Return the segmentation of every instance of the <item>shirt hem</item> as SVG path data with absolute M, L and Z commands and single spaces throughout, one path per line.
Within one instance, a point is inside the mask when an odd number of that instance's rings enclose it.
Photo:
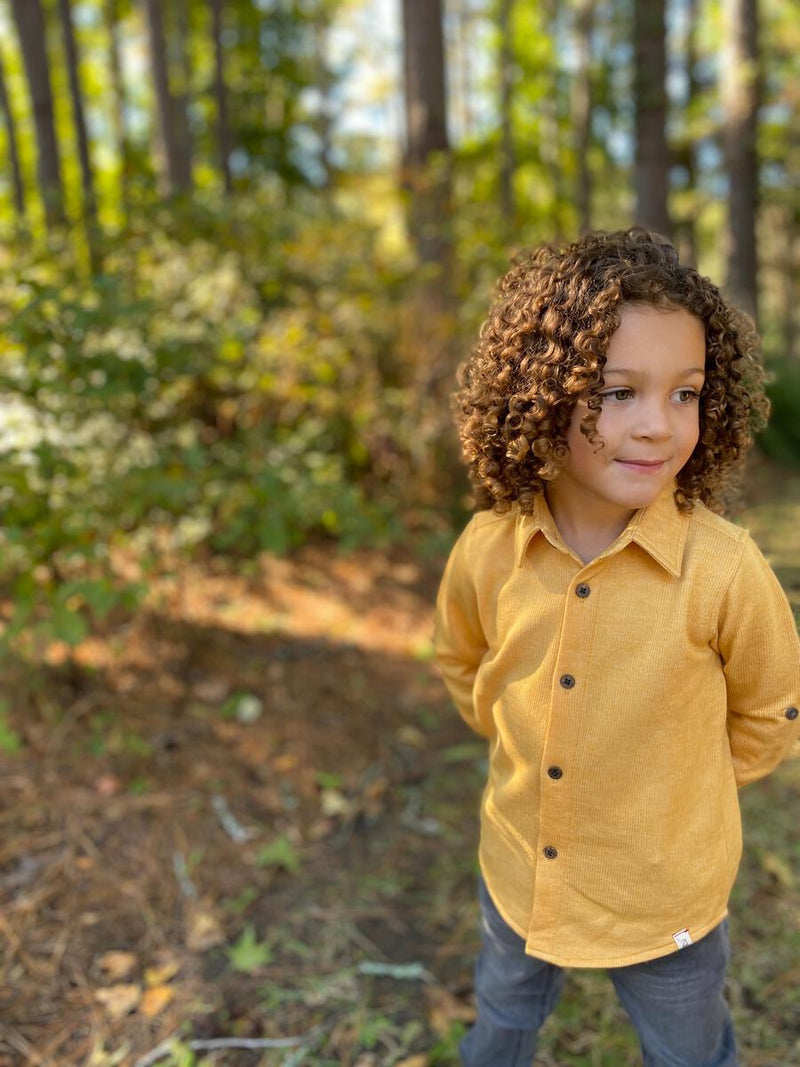
M 568 956 L 538 948 L 534 942 L 529 942 L 527 933 L 516 923 L 512 921 L 493 889 L 485 870 L 481 867 L 482 876 L 494 904 L 503 920 L 525 943 L 525 954 L 555 965 L 567 968 L 593 968 L 598 969 L 622 967 L 645 962 L 670 955 L 681 950 L 674 944 L 667 944 L 618 957 L 603 956 L 595 958 Z M 699 927 L 691 926 L 693 943 L 697 943 L 719 925 L 730 914 L 727 906 L 720 915 L 710 922 Z

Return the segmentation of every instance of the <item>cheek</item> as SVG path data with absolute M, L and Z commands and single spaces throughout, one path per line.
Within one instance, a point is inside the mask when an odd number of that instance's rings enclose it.
M 699 440 L 700 435 L 699 414 L 696 410 L 694 415 L 685 422 L 681 428 L 681 450 L 684 456 L 684 460 L 687 461 L 693 452 Z

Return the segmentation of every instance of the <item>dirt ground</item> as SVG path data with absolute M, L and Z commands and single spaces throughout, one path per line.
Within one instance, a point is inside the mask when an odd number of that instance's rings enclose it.
M 460 724 L 431 663 L 432 602 L 443 559 L 420 560 L 400 551 L 339 555 L 333 547 L 315 547 L 282 561 L 263 556 L 245 578 L 219 560 L 167 570 L 151 584 L 144 610 L 113 622 L 73 652 L 55 646 L 41 664 L 5 664 L 7 727 L 23 744 L 0 754 L 0 1067 L 149 1067 L 153 1062 L 175 1067 L 327 1067 L 444 1067 L 454 1063 L 457 1040 L 472 1017 L 471 970 L 478 945 L 475 893 L 476 812 L 485 769 L 483 744 Z M 745 825 L 750 844 L 737 891 L 732 935 L 738 959 L 730 991 L 748 1067 L 800 1066 L 800 847 L 796 833 L 800 772 L 795 764 L 746 792 Z M 639 1062 L 635 1041 L 602 976 L 576 973 L 543 1039 L 541 1064 L 625 1067 Z M 775 519 L 760 511 L 765 531 L 776 527 Z
M 185 568 L 155 581 L 144 611 L 81 645 L 74 655 L 56 647 L 37 671 L 19 663 L 8 666 L 9 721 L 24 743 L 19 753 L 2 756 L 0 867 L 0 1064 L 134 1064 L 172 1034 L 198 1039 L 299 1036 L 321 1024 L 327 1049 L 307 1061 L 356 1062 L 358 1045 L 381 1044 L 381 1030 L 403 1030 L 391 998 L 401 995 L 408 1033 L 389 1041 L 413 1044 L 431 1011 L 469 1015 L 465 1004 L 448 1002 L 467 989 L 474 916 L 441 893 L 435 881 L 442 863 L 458 869 L 468 901 L 473 863 L 461 818 L 480 783 L 474 766 L 463 767 L 478 751 L 449 710 L 430 663 L 431 603 L 441 560 L 426 566 L 403 556 L 364 552 L 340 558 L 333 548 L 304 550 L 290 562 L 265 558 L 247 580 L 221 564 Z M 355 966 L 414 962 L 423 979 L 356 974 Z M 427 809 L 426 786 L 443 760 L 449 783 L 438 793 L 436 814 Z M 236 1049 L 207 1062 L 257 1064 L 264 1051 Z

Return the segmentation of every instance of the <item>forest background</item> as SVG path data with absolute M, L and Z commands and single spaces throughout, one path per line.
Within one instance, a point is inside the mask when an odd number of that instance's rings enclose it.
M 400 803 L 405 832 L 458 837 L 455 801 L 421 752 L 433 732 L 443 764 L 466 765 L 467 799 L 474 806 L 483 756 L 456 734 L 430 668 L 429 607 L 441 558 L 470 507 L 447 404 L 456 366 L 473 345 L 496 279 L 516 251 L 538 242 L 642 223 L 664 234 L 759 322 L 774 409 L 745 495 L 793 598 L 800 444 L 800 10 L 795 0 L 401 0 L 0 0 L 0 453 L 2 648 L 9 686 L 0 706 L 0 746 L 14 800 L 5 800 L 5 976 L 22 1000 L 0 1025 L 10 1063 L 145 1063 L 145 1050 L 172 1033 L 176 1042 L 160 1058 L 194 1063 L 198 1013 L 213 1030 L 253 1037 L 311 1026 L 291 1054 L 262 1048 L 242 1063 L 451 1064 L 459 1031 L 468 1020 L 468 944 L 459 958 L 445 916 L 456 885 L 467 917 L 470 865 L 440 874 L 433 895 L 454 975 L 427 992 L 426 1009 L 376 1007 L 354 992 L 352 943 L 332 941 L 323 969 L 349 979 L 310 998 L 303 941 L 270 942 L 263 892 L 298 894 L 291 877 L 325 863 L 325 842 L 345 850 Z M 109 897 L 73 944 L 64 892 L 103 896 L 92 875 L 117 861 L 101 842 L 111 800 L 125 819 L 131 855 L 146 866 L 157 811 L 175 809 L 179 748 L 195 772 L 207 760 L 205 784 L 180 779 L 187 812 L 209 809 L 221 849 L 249 840 L 227 807 L 236 796 L 264 838 L 229 886 L 214 882 L 210 822 L 160 838 L 165 863 L 129 879 L 139 918 L 118 919 L 116 953 L 133 957 L 129 972 L 108 961 Z M 600 998 L 591 1027 L 603 1037 L 587 1051 L 568 1017 L 549 1039 L 570 1064 L 636 1062 L 613 1005 Z M 783 916 L 798 890 L 779 820 L 759 850 L 752 877 Z M 754 1064 L 800 1063 L 786 1044 L 796 1010 L 753 1045 Z M 239 1014 L 231 1005 L 276 958 L 287 983 Z M 774 957 L 740 997 L 743 1014 L 790 972 Z M 169 915 L 189 932 L 152 982 L 142 960 L 163 954 Z M 242 766 L 259 780 L 260 797 L 217 763 L 223 745 L 241 745 Z M 322 694 L 283 668 L 308 655 L 334 679 Z M 202 1012 L 172 978 L 191 974 L 220 987 Z M 57 950 L 43 947 L 42 908 L 53 898 Z M 348 722 L 311 720 L 326 700 L 347 707 Z M 393 901 L 411 884 L 383 877 L 370 891 Z M 205 896 L 189 876 L 205 856 Z M 422 782 L 440 818 L 420 812 Z M 65 970 L 69 958 L 84 959 L 82 980 Z M 383 698 L 394 734 L 374 718 Z M 261 643 L 230 646 L 237 632 Z M 796 799 L 795 779 L 776 785 Z M 426 721 L 408 725 L 412 705 Z M 432 859 L 420 845 L 416 869 Z

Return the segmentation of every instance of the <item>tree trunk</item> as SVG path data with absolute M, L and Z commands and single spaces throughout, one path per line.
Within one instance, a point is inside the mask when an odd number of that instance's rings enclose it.
M 793 205 L 785 209 L 785 224 L 783 228 L 783 235 L 784 246 L 781 273 L 783 284 L 781 296 L 781 325 L 783 356 L 786 360 L 794 358 L 800 353 L 796 352 L 798 328 L 798 301 L 800 297 L 800 287 L 798 283 L 800 272 L 797 250 L 800 233 L 800 207 Z
M 65 223 L 65 217 L 59 153 L 55 129 L 53 101 L 46 47 L 46 29 L 40 0 L 11 0 L 13 16 L 19 38 L 31 100 L 37 139 L 37 175 L 48 227 Z
M 726 0 L 723 97 L 725 114 L 724 127 L 725 156 L 729 182 L 728 207 L 727 289 L 731 299 L 756 319 L 758 310 L 757 279 L 756 217 L 758 202 L 757 118 L 760 92 L 757 0 Z
M 400 350 L 406 354 L 410 366 L 408 423 L 404 430 L 422 483 L 434 494 L 442 492 L 442 483 L 461 475 L 451 430 L 447 396 L 452 388 L 455 361 L 451 242 L 450 237 L 450 163 L 446 116 L 445 69 L 441 0 L 403 0 L 406 140 L 402 181 L 408 201 L 408 228 L 420 264 L 419 281 L 407 301 Z
M 111 74 L 113 106 L 112 117 L 115 144 L 120 166 L 120 197 L 123 213 L 127 221 L 130 216 L 130 194 L 131 162 L 127 131 L 125 91 L 119 43 L 118 0 L 105 0 L 105 14 L 109 45 L 109 62 Z
M 179 75 L 177 90 L 173 94 L 174 126 L 178 139 L 181 164 L 181 183 L 183 188 L 191 185 L 192 138 L 191 133 L 189 108 L 191 96 L 191 65 L 189 49 L 190 39 L 190 18 L 187 0 L 173 0 L 176 11 L 176 27 L 173 39 L 175 46 L 175 63 L 173 71 L 177 68 Z
M 589 159 L 592 124 L 592 54 L 591 41 L 594 22 L 595 0 L 579 0 L 575 15 L 575 48 L 577 60 L 577 70 L 573 85 L 573 100 L 572 104 L 574 137 L 576 160 L 576 201 L 579 231 L 586 234 L 591 228 L 591 210 L 592 186 Z
M 697 180 L 697 162 L 693 132 L 690 127 L 686 133 L 683 160 L 687 178 L 687 187 L 692 197 L 689 214 L 683 225 L 685 245 L 684 259 L 692 265 L 696 266 L 698 259 L 696 220 L 699 213 L 695 199 Z M 687 95 L 685 111 L 689 112 L 699 92 L 697 73 L 697 38 L 699 9 L 699 0 L 688 0 L 687 15 L 686 60 Z
M 512 19 L 514 0 L 500 0 L 499 19 L 500 41 L 499 59 L 501 144 L 500 149 L 500 194 L 502 218 L 509 232 L 513 232 L 516 209 L 514 191 L 514 175 L 516 168 L 516 158 L 514 145 L 512 107 L 515 63 L 513 46 Z
M 450 204 L 449 147 L 446 118 L 445 69 L 441 0 L 403 0 L 404 53 L 406 130 L 407 141 L 404 160 L 404 184 L 409 196 L 408 220 L 410 233 L 422 264 L 437 264 L 446 272 L 449 256 L 449 243 L 446 235 Z
M 224 53 L 222 39 L 223 21 L 222 0 L 211 0 L 212 20 L 212 31 L 215 61 L 214 90 L 217 114 L 217 132 L 220 166 L 226 195 L 232 194 L 233 186 L 230 165 L 231 140 L 228 119 L 226 86 L 224 75 Z
M 15 209 L 20 223 L 25 222 L 25 195 L 20 166 L 17 147 L 16 127 L 7 91 L 2 60 L 2 55 L 0 55 L 0 110 L 2 110 L 5 125 L 9 159 L 12 175 Z
M 59 11 L 67 65 L 70 91 L 81 172 L 84 213 L 85 220 L 90 227 L 95 223 L 97 215 L 94 182 L 90 158 L 89 142 L 79 78 L 79 62 L 70 6 L 70 0 L 59 0 Z
M 564 186 L 564 172 L 562 160 L 562 101 L 565 90 L 565 81 L 560 62 L 562 26 L 560 20 L 563 8 L 558 0 L 545 0 L 542 7 L 545 24 L 545 31 L 553 43 L 551 68 L 549 72 L 551 79 L 550 88 L 542 104 L 546 134 L 542 139 L 541 156 L 549 173 L 552 192 L 552 202 L 553 236 L 556 241 L 561 241 L 565 232 L 564 220 L 566 197 Z
M 166 48 L 162 18 L 162 6 L 160 0 L 145 0 L 148 25 L 153 79 L 155 87 L 162 162 L 161 174 L 164 191 L 171 195 L 188 189 L 190 184 L 186 159 L 182 158 L 180 136 L 176 128 L 175 115 L 175 102 L 170 89 Z
M 473 35 L 474 14 L 470 5 L 470 0 L 459 0 L 455 17 L 456 21 L 457 42 L 456 49 L 457 63 L 455 72 L 455 80 L 457 87 L 457 114 L 460 138 L 467 139 L 474 133 L 475 121 L 475 111 L 473 103 L 473 62 L 475 50 Z
M 664 0 L 634 0 L 634 92 L 635 114 L 635 157 L 634 178 L 636 222 L 670 238 L 671 229 L 668 210 L 668 180 L 670 160 L 666 136 L 667 103 L 666 86 L 666 53 Z

